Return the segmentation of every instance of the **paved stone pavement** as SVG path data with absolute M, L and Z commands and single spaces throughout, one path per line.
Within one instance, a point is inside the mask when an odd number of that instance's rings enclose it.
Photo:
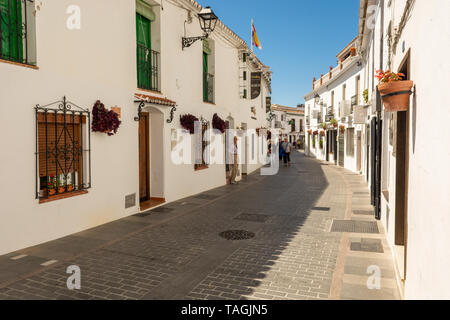
M 237 186 L 226 186 L 175 202 L 153 210 L 41 245 L 16 252 L 0 257 L 0 299 L 296 299 L 397 299 L 398 295 L 390 252 L 380 223 L 380 234 L 367 234 L 330 232 L 333 219 L 375 221 L 367 212 L 373 210 L 369 205 L 368 191 L 361 177 L 346 170 L 305 157 L 299 152 L 293 156 L 294 165 L 290 168 L 282 168 L 277 176 L 251 175 Z M 67 277 L 66 268 L 72 264 L 81 268 L 81 290 L 69 290 L 66 285 Z M 368 279 L 367 268 L 372 265 L 379 266 L 381 273 L 381 290 L 369 290 L 366 284 Z M 244 230 L 256 234 L 253 239 L 233 241 L 222 238 L 218 234 L 228 230 Z

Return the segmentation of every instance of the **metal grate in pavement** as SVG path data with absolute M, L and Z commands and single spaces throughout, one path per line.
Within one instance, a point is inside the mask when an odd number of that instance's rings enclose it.
M 312 210 L 315 211 L 330 211 L 330 207 L 313 207 Z
M 234 218 L 234 220 L 239 220 L 244 221 L 255 222 L 264 223 L 271 217 L 267 215 L 243 213 Z
M 374 211 L 372 210 L 353 210 L 353 214 L 358 215 L 366 215 L 370 216 L 374 215 Z
M 340 232 L 359 233 L 363 233 L 378 234 L 379 230 L 376 222 L 369 221 L 347 220 L 334 220 L 331 228 L 331 232 Z
M 219 236 L 227 240 L 234 240 L 232 241 L 239 240 L 246 240 L 251 239 L 255 237 L 255 234 L 251 232 L 243 230 L 227 230 L 229 231 L 225 231 L 219 234 Z
M 375 253 L 384 253 L 382 243 L 380 239 L 374 239 L 364 238 L 360 240 L 362 241 L 357 241 L 351 242 L 350 250 L 354 251 L 372 252 Z

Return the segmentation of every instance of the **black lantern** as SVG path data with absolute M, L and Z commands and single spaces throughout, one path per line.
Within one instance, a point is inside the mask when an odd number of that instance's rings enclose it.
M 315 103 L 318 104 L 319 104 L 320 100 L 320 97 L 317 93 L 314 97 Z
M 210 7 L 209 6 L 204 8 L 203 8 L 199 14 L 198 14 L 201 28 L 204 32 L 206 36 L 207 33 L 208 35 L 213 32 L 216 26 L 218 19 L 218 18 L 214 13 Z
M 209 6 L 202 9 L 198 15 L 201 29 L 204 33 L 204 36 L 194 37 L 182 37 L 182 48 L 190 47 L 194 43 L 199 40 L 203 40 L 207 39 L 214 30 L 217 24 L 218 18 L 214 13 L 212 9 Z

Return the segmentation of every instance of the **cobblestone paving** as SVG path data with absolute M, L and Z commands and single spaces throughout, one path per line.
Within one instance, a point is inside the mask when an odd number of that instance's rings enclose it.
M 60 261 L 55 265 L 35 271 L 5 286 L 0 284 L 0 299 L 328 299 L 342 234 L 329 232 L 332 220 L 345 218 L 346 190 L 340 173 L 332 166 L 325 166 L 298 153 L 293 158 L 296 163 L 290 168 L 282 168 L 277 176 L 263 177 L 257 174 L 249 176 L 246 181 L 236 186 L 226 186 L 205 193 L 215 197 L 203 199 L 192 197 L 167 205 L 170 210 L 126 218 L 122 222 L 138 224 L 139 228 L 112 241 L 104 242 L 79 255 Z M 78 265 L 81 270 L 81 290 L 68 291 L 66 268 L 71 265 Z M 251 240 L 231 241 L 221 238 L 218 234 L 227 230 L 246 230 L 256 234 Z M 101 238 L 104 228 L 74 235 L 83 238 Z M 235 218 L 242 214 L 269 216 L 261 221 L 249 221 Z M 331 210 L 313 210 L 314 207 L 325 207 Z

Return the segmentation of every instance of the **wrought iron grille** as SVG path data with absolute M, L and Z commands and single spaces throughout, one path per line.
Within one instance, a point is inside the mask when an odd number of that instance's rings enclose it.
M 207 73 L 204 72 L 203 74 L 204 98 L 204 102 L 214 103 L 214 75 Z
M 144 89 L 160 92 L 159 82 L 159 52 L 152 50 L 141 44 L 137 44 L 137 63 L 138 85 L 139 88 Z
M 35 109 L 36 119 L 36 199 L 48 198 L 55 195 L 85 190 L 91 188 L 90 115 L 89 109 L 84 109 L 69 101 L 64 96 L 62 101 L 58 101 L 44 106 L 36 105 Z
M 27 64 L 35 63 L 29 61 L 29 41 L 28 37 L 30 26 L 29 26 L 31 19 L 34 19 L 32 12 L 34 8 L 34 0 L 0 0 L 0 58 L 6 60 Z

